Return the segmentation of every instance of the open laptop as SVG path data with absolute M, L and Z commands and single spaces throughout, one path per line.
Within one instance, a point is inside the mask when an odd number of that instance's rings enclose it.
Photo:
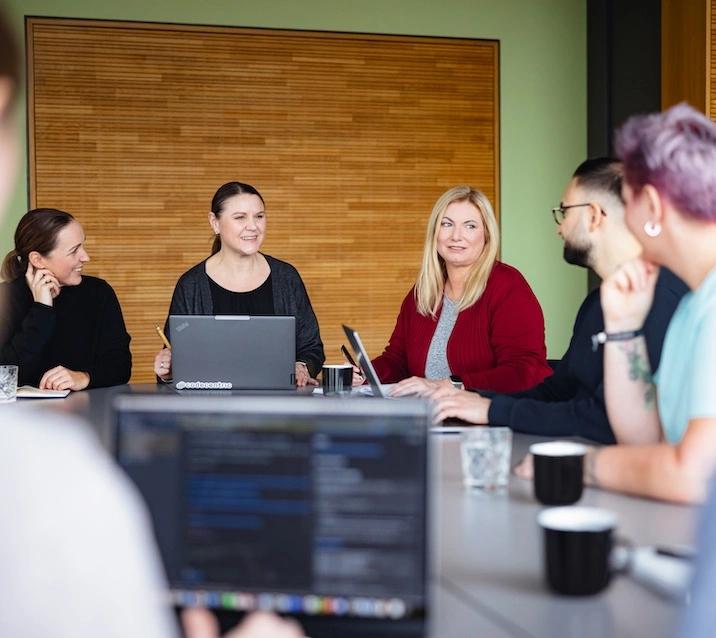
M 356 361 L 361 369 L 373 392 L 373 396 L 386 398 L 390 395 L 381 383 L 357 331 L 356 331 L 344 324 L 341 325 L 356 356 Z
M 287 390 L 295 387 L 295 318 L 283 316 L 213 316 L 171 315 L 169 321 L 172 349 L 173 386 L 178 390 Z
M 357 401 L 326 397 L 196 397 L 124 395 L 116 400 L 116 455 L 119 463 L 138 487 L 149 508 L 170 588 L 170 598 L 176 606 L 203 605 L 218 611 L 227 625 L 237 622 L 239 614 L 260 608 L 296 617 L 311 638 L 425 637 L 429 612 L 427 589 L 427 457 L 428 407 L 423 401 Z

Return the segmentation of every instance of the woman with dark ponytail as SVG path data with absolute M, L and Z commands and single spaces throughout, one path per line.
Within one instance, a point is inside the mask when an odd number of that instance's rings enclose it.
M 317 320 L 304 285 L 297 271 L 292 265 L 260 252 L 266 230 L 266 212 L 263 198 L 253 186 L 237 182 L 230 182 L 221 186 L 213 196 L 209 221 L 215 236 L 210 257 L 193 267 L 181 276 L 176 285 L 168 315 L 275 315 L 294 316 L 296 320 L 296 380 L 298 387 L 316 383 L 314 378 L 321 369 L 325 358 Z M 165 348 L 156 355 L 154 371 L 163 380 L 171 379 L 171 350 Z M 168 320 L 164 331 L 169 335 Z
M 126 330 L 118 300 L 112 288 L 103 280 L 81 274 L 89 257 L 84 247 L 85 237 L 82 227 L 70 213 L 54 209 L 41 208 L 29 211 L 19 221 L 15 234 L 15 248 L 8 253 L 2 264 L 0 289 L 6 309 L 0 317 L 0 363 L 19 365 L 19 382 L 47 389 L 76 390 L 122 384 L 129 380 L 131 369 L 130 338 Z

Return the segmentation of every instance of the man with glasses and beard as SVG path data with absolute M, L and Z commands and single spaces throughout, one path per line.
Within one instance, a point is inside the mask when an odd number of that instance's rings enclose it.
M 477 424 L 506 425 L 515 431 L 548 436 L 579 436 L 601 443 L 615 443 L 615 438 L 606 414 L 603 386 L 603 356 L 601 350 L 594 347 L 592 336 L 603 332 L 604 326 L 599 290 L 595 289 L 586 297 L 577 314 L 569 347 L 557 365 L 552 376 L 528 391 L 506 394 L 440 388 L 430 395 L 438 404 L 438 420 L 453 417 Z M 640 246 L 625 225 L 622 192 L 622 167 L 619 161 L 608 158 L 586 160 L 578 167 L 566 188 L 560 205 L 552 209 L 554 219 L 558 225 L 557 232 L 564 242 L 564 258 L 568 263 L 592 269 L 599 277 L 604 278 L 613 272 L 623 263 L 640 255 Z M 644 326 L 652 370 L 658 367 L 665 331 L 680 299 L 687 289 L 683 282 L 670 272 L 662 268 L 656 288 L 654 303 Z

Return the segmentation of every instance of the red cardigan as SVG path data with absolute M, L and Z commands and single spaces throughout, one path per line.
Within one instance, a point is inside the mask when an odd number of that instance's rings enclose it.
M 517 269 L 497 261 L 493 268 L 482 296 L 474 305 L 460 312 L 447 344 L 447 359 L 452 373 L 461 377 L 466 387 L 503 392 L 514 392 L 532 388 L 552 373 L 546 358 L 544 318 L 538 301 L 525 279 Z M 410 376 L 424 377 L 428 351 L 442 307 L 435 319 L 417 313 L 413 288 L 403 301 L 393 334 L 383 354 L 372 361 L 382 382 L 393 383 Z

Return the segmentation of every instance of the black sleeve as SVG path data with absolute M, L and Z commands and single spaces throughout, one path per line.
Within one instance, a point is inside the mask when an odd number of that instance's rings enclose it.
M 568 373 L 568 364 L 566 356 L 558 365 L 553 375 L 534 388 L 524 392 L 507 395 L 493 395 L 488 415 L 489 425 L 505 425 L 518 432 L 548 436 L 579 436 L 602 443 L 614 443 L 615 439 L 607 418 L 602 384 L 598 385 L 590 397 L 575 398 L 574 382 Z
M 171 338 L 169 320 L 169 316 L 174 315 L 184 315 L 195 314 L 190 311 L 186 296 L 186 286 L 184 283 L 184 279 L 183 277 L 178 280 L 173 293 L 164 327 L 164 334 L 171 343 Z
M 517 399 L 530 399 L 548 402 L 557 402 L 566 400 L 574 396 L 575 392 L 574 381 L 568 373 L 568 366 L 567 359 L 565 356 L 558 364 L 553 374 L 545 379 L 538 385 L 528 390 L 519 392 L 504 394 L 493 391 L 475 390 L 485 397 L 492 398 L 498 396 L 502 396 Z
M 310 376 L 315 377 L 321 371 L 325 358 L 324 350 L 320 335 L 319 326 L 305 287 L 297 272 L 296 279 L 292 287 L 296 305 L 296 357 L 298 361 L 306 362 Z
M 535 399 L 520 399 L 505 395 L 498 395 L 493 398 L 489 409 L 488 418 L 490 425 L 505 425 L 518 432 L 548 436 L 580 436 L 600 443 L 609 444 L 614 443 L 615 439 L 607 418 L 602 385 L 600 385 L 592 396 L 587 398 L 573 399 L 565 401 L 551 402 Z
M 130 337 L 127 332 L 119 302 L 112 288 L 107 284 L 101 300 L 98 315 L 99 326 L 96 350 L 93 364 L 87 372 L 90 376 L 89 388 L 98 387 L 105 387 L 124 384 L 128 382 L 131 374 L 131 353 L 129 347 Z
M 0 312 L 0 362 L 4 364 L 13 364 L 25 368 L 32 368 L 40 357 L 43 351 L 54 335 L 56 323 L 55 308 L 32 300 L 30 296 L 29 306 L 24 297 L 22 287 L 16 281 L 5 285 L 2 294 L 3 312 Z

